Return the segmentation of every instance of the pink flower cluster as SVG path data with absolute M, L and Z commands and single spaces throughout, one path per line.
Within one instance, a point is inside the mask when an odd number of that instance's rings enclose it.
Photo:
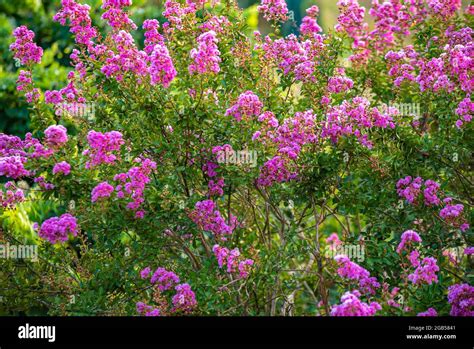
M 12 209 L 19 203 L 24 202 L 25 198 L 23 190 L 16 188 L 14 183 L 10 181 L 10 182 L 5 183 L 4 187 L 7 191 L 0 190 L 0 206 L 4 208 Z
M 360 300 L 361 292 L 355 290 L 351 292 L 346 292 L 341 298 L 341 304 L 333 306 L 331 310 L 331 316 L 374 316 L 377 311 L 381 310 L 381 306 L 376 302 L 372 302 L 369 304 L 365 303 Z
M 68 175 L 70 174 L 71 168 L 70 164 L 65 161 L 63 161 L 54 165 L 53 169 L 52 171 L 53 175 L 59 174 Z
M 404 198 L 411 204 L 418 204 L 418 197 L 423 190 L 424 201 L 425 205 L 430 206 L 430 205 L 435 206 L 439 205 L 441 202 L 437 195 L 438 191 L 440 187 L 440 184 L 432 180 L 428 180 L 424 181 L 421 177 L 417 177 L 413 179 L 411 176 L 407 176 L 399 180 L 396 185 L 398 195 Z
M 419 258 L 421 254 L 416 250 L 412 250 L 407 257 L 411 265 L 416 268 L 413 273 L 408 275 L 408 280 L 417 285 L 425 283 L 428 284 L 437 283 L 438 279 L 436 274 L 439 270 L 436 259 L 431 257 L 426 257 L 420 262 Z M 407 230 L 402 234 L 400 243 L 397 248 L 397 253 L 401 254 L 404 249 L 409 251 L 413 243 L 421 243 L 422 240 L 418 233 L 412 230 Z
M 419 317 L 434 317 L 438 315 L 436 310 L 435 309 L 430 307 L 425 312 L 421 312 L 416 315 Z
M 230 26 L 230 22 L 227 17 L 223 16 L 212 16 L 204 23 L 199 27 L 202 30 L 209 31 L 213 31 L 219 34 L 224 32 L 226 28 Z
M 35 184 L 36 182 L 39 186 L 41 188 L 47 191 L 49 190 L 53 190 L 55 187 L 55 185 L 51 183 L 48 183 L 44 177 L 42 176 L 41 176 L 33 178 Z
M 456 11 L 460 9 L 462 4 L 461 0 L 428 0 L 428 7 L 437 15 L 443 18 L 444 19 L 446 19 L 452 16 Z
M 173 305 L 171 309 L 168 309 L 168 303 L 166 300 L 162 300 L 158 306 L 155 308 L 139 301 L 136 305 L 138 314 L 148 316 L 159 316 L 168 314 L 169 312 L 174 313 L 191 313 L 197 305 L 195 295 L 189 284 L 185 283 L 179 284 L 180 279 L 176 274 L 161 267 L 157 268 L 155 272 L 151 276 L 151 269 L 148 267 L 139 272 L 142 279 L 146 279 L 150 278 L 150 283 L 161 293 L 173 289 L 176 291 L 171 300 Z
M 165 11 L 163 12 L 163 16 L 168 19 L 169 23 L 165 23 L 167 28 L 171 26 L 179 30 L 181 30 L 183 27 L 182 23 L 185 16 L 195 13 L 196 9 L 196 5 L 192 2 L 188 1 L 186 2 L 185 6 L 176 1 L 170 0 L 166 0 L 164 6 L 165 4 Z
M 66 25 L 67 20 L 69 20 L 70 32 L 74 34 L 76 43 L 85 45 L 89 48 L 91 48 L 93 44 L 93 39 L 97 37 L 98 34 L 97 29 L 92 26 L 92 21 L 89 14 L 90 10 L 90 6 L 85 4 L 80 4 L 72 0 L 62 0 L 61 2 L 62 8 L 54 15 L 53 20 L 64 26 Z
M 14 30 L 13 35 L 16 39 L 16 41 L 10 45 L 10 49 L 14 54 L 14 58 L 19 61 L 23 65 L 30 65 L 34 63 L 40 63 L 43 53 L 43 49 L 35 44 L 33 40 L 35 36 L 34 32 L 30 30 L 25 26 L 20 26 Z
M 49 241 L 52 244 L 60 243 L 64 242 L 68 240 L 69 234 L 76 236 L 78 231 L 77 222 L 76 218 L 69 214 L 64 214 L 59 217 L 54 217 L 50 218 L 43 222 L 40 228 L 38 233 L 39 237 Z
M 150 177 L 152 173 L 156 168 L 156 163 L 149 159 L 136 158 L 134 162 L 139 164 L 139 166 L 131 167 L 126 173 L 122 173 L 115 175 L 114 180 L 120 182 L 115 188 L 117 192 L 117 197 L 120 199 L 125 198 L 129 198 L 130 200 L 126 207 L 130 210 L 135 211 L 136 218 L 143 218 L 145 212 L 143 210 L 139 210 L 144 201 L 144 193 L 146 185 L 151 181 Z
M 105 181 L 95 186 L 97 187 L 94 187 L 91 193 L 91 202 L 95 202 L 102 198 L 106 198 L 110 197 L 114 190 L 114 187 L 107 182 Z
M 252 116 L 256 116 L 260 114 L 263 106 L 263 104 L 259 99 L 257 95 L 251 91 L 247 91 L 241 94 L 240 94 L 235 104 L 225 111 L 225 116 L 233 116 L 239 123 L 242 119 L 247 120 L 251 118 Z
M 413 273 L 408 275 L 408 280 L 417 285 L 425 283 L 430 285 L 434 282 L 437 283 L 438 279 L 436 274 L 439 270 L 436 258 L 428 257 L 423 259 L 421 263 L 418 266 Z M 419 264 L 416 261 L 415 264 Z
M 444 205 L 444 207 L 440 210 L 439 215 L 449 224 L 456 227 L 459 227 L 463 232 L 469 228 L 469 224 L 464 219 L 463 214 L 464 206 L 460 204 L 451 205 L 452 199 L 451 197 L 447 197 L 442 200 L 438 197 L 438 192 L 441 184 L 431 180 L 424 181 L 420 176 L 412 179 L 411 175 L 399 180 L 396 185 L 398 195 L 406 199 L 410 204 L 417 205 L 419 202 L 419 195 L 423 192 L 425 206 L 435 206 Z
M 56 107 L 56 115 L 62 115 L 62 113 L 67 112 L 73 114 L 73 115 L 78 113 L 78 108 L 85 106 L 86 99 L 84 97 L 80 96 L 81 92 L 76 89 L 75 84 L 75 76 L 74 72 L 69 72 L 68 77 L 69 83 L 63 88 L 59 90 L 47 90 L 44 94 L 45 98 L 45 102 L 49 104 L 54 104 Z
M 317 17 L 319 13 L 319 8 L 315 5 L 312 6 L 306 10 L 307 15 L 302 19 L 302 22 L 300 26 L 300 33 L 304 36 L 311 36 L 316 35 L 321 32 L 322 32 L 322 28 L 318 25 L 317 21 Z
M 67 130 L 64 126 L 60 125 L 52 125 L 54 126 L 50 126 L 44 131 L 45 137 L 45 143 L 49 146 L 54 148 L 55 147 L 59 147 L 63 145 L 68 141 Z
M 314 34 L 310 40 L 300 41 L 300 38 L 292 33 L 285 38 L 278 39 L 273 42 L 269 36 L 265 36 L 265 41 L 261 44 L 256 45 L 256 49 L 261 48 L 265 54 L 265 59 L 270 63 L 275 63 L 284 75 L 292 74 L 296 80 L 304 82 L 314 82 L 315 78 L 314 73 L 317 61 L 321 52 L 325 45 L 322 36 L 318 34 Z
M 456 113 L 460 118 L 456 122 L 456 126 L 459 128 L 472 120 L 473 110 L 473 106 L 470 100 L 470 96 L 474 88 L 473 78 L 474 62 L 472 58 L 472 53 L 474 42 L 472 39 L 473 31 L 470 27 L 462 28 L 456 31 L 453 27 L 449 27 L 445 33 L 447 39 L 447 43 L 435 36 L 431 39 L 430 43 L 435 43 L 439 42 L 442 52 L 438 57 L 433 57 L 426 59 L 416 52 L 410 44 L 399 52 L 389 51 L 385 57 L 389 64 L 389 75 L 395 77 L 394 84 L 399 87 L 404 80 L 417 83 L 422 92 L 427 90 L 435 92 L 445 91 L 450 92 L 455 89 L 459 89 L 465 92 L 467 96 L 459 103 Z
M 158 287 L 159 290 L 162 291 L 168 290 L 175 286 L 175 285 L 179 284 L 180 280 L 178 276 L 176 274 L 161 267 L 159 267 L 153 274 L 151 277 L 150 282 Z
M 220 53 L 218 48 L 217 43 L 218 42 L 216 33 L 213 31 L 209 31 L 199 35 L 197 40 L 198 44 L 198 48 L 193 48 L 190 52 L 190 56 L 193 61 L 188 68 L 190 74 L 196 73 L 200 74 L 213 73 L 217 74 L 220 70 L 219 62 L 221 62 Z
M 262 0 L 261 5 L 257 7 L 258 12 L 262 13 L 264 18 L 269 21 L 286 21 L 288 18 L 288 9 L 285 0 Z
M 172 299 L 173 306 L 172 311 L 182 313 L 191 313 L 197 305 L 197 300 L 196 302 L 195 294 L 192 290 L 189 284 L 186 283 L 175 286 L 176 293 Z
M 177 73 L 172 61 L 168 50 L 164 43 L 157 43 L 154 47 L 153 51 L 150 57 L 150 65 L 149 70 L 151 82 L 152 85 L 160 84 L 164 86 L 162 87 L 168 88 L 172 80 L 176 77 Z
M 459 104 L 455 111 L 456 114 L 460 117 L 456 122 L 455 124 L 457 128 L 461 128 L 464 124 L 471 121 L 474 114 L 474 104 L 471 100 L 470 94 L 468 94 L 467 97 L 462 100 Z
M 345 76 L 334 76 L 329 79 L 327 88 L 330 93 L 338 93 L 345 92 L 349 90 L 353 87 L 353 81 L 349 78 Z
M 16 82 L 17 84 L 17 90 L 25 93 L 25 97 L 28 103 L 31 103 L 38 100 L 40 97 L 40 93 L 38 89 L 34 87 L 33 81 L 32 79 L 32 75 L 30 71 L 20 70 L 18 78 Z
M 276 155 L 271 159 L 266 162 L 260 169 L 260 173 L 257 179 L 256 183 L 260 186 L 270 186 L 276 183 L 280 183 L 287 182 L 296 178 L 297 178 L 297 172 L 289 169 L 289 160 L 281 156 Z
M 0 157 L 0 176 L 4 176 L 9 177 L 15 179 L 26 176 L 30 176 L 30 171 L 25 169 L 24 165 L 27 161 L 27 157 L 17 156 L 9 156 L 5 157 Z
M 155 44 L 164 44 L 164 38 L 158 31 L 160 26 L 158 20 L 154 19 L 148 19 L 143 22 L 142 28 L 145 30 L 144 36 L 145 38 L 144 42 L 145 46 L 144 51 L 150 55 L 153 51 Z
M 410 230 L 408 230 L 403 233 L 401 237 L 401 241 L 396 250 L 398 252 L 396 253 L 400 253 L 405 249 L 409 249 L 410 246 L 411 248 L 412 243 L 421 243 L 422 241 L 421 237 L 419 235 L 416 231 Z
M 360 97 L 356 97 L 349 101 L 343 101 L 342 105 L 330 107 L 327 113 L 326 119 L 322 127 L 321 137 L 325 138 L 329 138 L 336 143 L 340 137 L 347 135 L 354 135 L 362 145 L 370 149 L 373 147 L 372 142 L 368 140 L 368 136 L 362 131 L 377 128 L 395 128 L 392 116 L 398 113 L 396 109 L 389 107 L 386 112 L 382 112 L 375 108 L 369 108 L 370 103 L 366 98 Z
M 336 250 L 338 246 L 339 246 L 343 243 L 342 242 L 337 234 L 338 233 L 332 233 L 327 239 L 326 237 L 326 242 L 331 250 Z
M 239 278 L 243 279 L 248 277 L 250 270 L 254 263 L 253 259 L 246 259 L 242 258 L 238 248 L 231 250 L 225 247 L 222 247 L 217 244 L 212 249 L 218 261 L 219 268 L 227 267 L 227 272 L 232 274 L 238 272 L 239 274 Z
M 192 221 L 199 226 L 200 229 L 211 232 L 216 236 L 214 237 L 224 240 L 226 239 L 225 235 L 230 235 L 236 227 L 238 223 L 236 217 L 232 215 L 229 218 L 229 223 L 227 224 L 225 220 L 221 215 L 215 204 L 213 200 L 205 200 L 196 203 L 195 208 L 189 215 Z
M 343 255 L 338 255 L 334 257 L 339 266 L 338 271 L 338 275 L 349 280 L 353 280 L 358 282 L 360 288 L 363 293 L 374 294 L 376 289 L 380 287 L 380 284 L 375 277 L 370 277 L 370 273 L 366 269 L 351 261 L 347 256 Z
M 88 132 L 87 138 L 90 148 L 84 150 L 83 155 L 89 157 L 89 161 L 86 162 L 86 168 L 89 169 L 105 163 L 110 164 L 114 164 L 118 157 L 113 153 L 119 151 L 124 142 L 121 133 L 117 131 L 112 131 L 104 133 L 98 132 L 92 130 Z
M 474 286 L 467 284 L 454 284 L 448 288 L 448 301 L 451 305 L 450 315 L 455 316 L 474 316 Z
M 364 22 L 365 8 L 359 5 L 358 0 L 341 0 L 337 2 L 340 14 L 337 20 L 337 24 L 335 26 L 335 31 L 346 33 L 353 41 L 353 45 L 352 45 L 356 52 L 350 59 L 354 61 L 365 61 L 370 51 L 366 48 L 368 44 L 367 35 L 368 24 Z
M 223 189 L 225 184 L 223 178 L 219 178 L 214 181 L 215 180 L 210 180 L 208 184 L 209 194 L 209 196 L 222 196 L 224 193 Z
M 101 18 L 107 20 L 109 25 L 116 30 L 125 29 L 129 28 L 133 30 L 137 29 L 137 27 L 133 21 L 129 18 L 127 14 L 123 9 L 125 7 L 131 6 L 132 2 L 131 0 L 103 0 L 102 8 L 106 10 L 103 14 Z
M 118 82 L 122 81 L 127 73 L 131 73 L 141 78 L 148 74 L 148 68 L 147 64 L 148 56 L 146 52 L 138 49 L 131 34 L 125 30 L 121 30 L 113 33 L 111 36 L 116 48 L 116 52 L 109 50 L 107 52 L 107 58 L 104 65 L 102 67 L 100 71 L 108 77 L 114 77 Z
M 285 182 L 297 178 L 297 173 L 293 168 L 293 162 L 296 160 L 304 145 L 316 142 L 318 139 L 316 132 L 316 117 L 310 109 L 304 112 L 297 112 L 293 117 L 285 119 L 282 125 L 278 126 L 278 122 L 274 117 L 272 113 L 264 113 L 259 117 L 259 121 L 268 123 L 263 127 L 261 132 L 265 132 L 262 141 L 266 138 L 272 142 L 277 144 L 278 150 L 278 154 L 266 162 L 260 170 L 260 174 L 256 184 L 263 186 L 269 186 L 276 182 Z M 258 134 L 258 139 L 262 134 Z
M 142 302 L 137 302 L 136 305 L 136 310 L 138 314 L 143 315 L 149 317 L 161 316 L 161 313 L 159 309 L 158 308 L 154 308 Z
M 445 207 L 440 210 L 440 217 L 444 219 L 447 223 L 453 226 L 458 227 L 463 232 L 469 229 L 469 225 L 463 217 L 464 205 L 460 204 L 451 205 L 452 199 L 451 197 L 448 197 L 443 200 Z
M 381 51 L 385 48 L 394 44 L 395 40 L 395 34 L 405 35 L 405 36 L 410 34 L 410 27 L 416 23 L 424 19 L 425 11 L 419 1 L 404 2 L 395 0 L 381 2 L 375 0 L 372 4 L 372 8 L 368 11 L 374 21 L 374 30 L 369 33 L 368 38 L 369 42 L 379 51 Z

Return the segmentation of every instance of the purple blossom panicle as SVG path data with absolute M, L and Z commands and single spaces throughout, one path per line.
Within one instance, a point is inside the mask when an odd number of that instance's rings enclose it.
M 89 157 L 89 161 L 86 162 L 86 168 L 89 169 L 105 163 L 108 164 L 114 164 L 117 159 L 115 152 L 120 151 L 121 147 L 124 143 L 121 132 L 116 131 L 112 131 L 104 133 L 98 132 L 91 130 L 88 134 L 87 139 L 90 147 L 83 152 L 83 155 Z
M 50 218 L 43 222 L 40 228 L 38 233 L 39 237 L 49 241 L 51 244 L 62 243 L 68 240 L 70 233 L 72 236 L 76 236 L 78 231 L 77 222 L 76 218 L 69 214 L 64 214 L 59 217 L 54 217 Z
M 418 233 L 412 230 L 408 230 L 403 233 L 401 237 L 401 241 L 397 248 L 397 253 L 401 253 L 401 251 L 405 249 L 408 246 L 415 242 L 417 243 L 421 243 L 422 241 L 421 237 L 418 234 Z
M 120 183 L 114 188 L 117 192 L 117 197 L 120 199 L 124 198 L 130 200 L 125 207 L 129 210 L 135 211 L 135 217 L 141 219 L 144 215 L 144 211 L 140 210 L 141 206 L 145 201 L 144 197 L 146 186 L 151 180 L 151 175 L 153 171 L 155 171 L 157 166 L 155 162 L 147 158 L 143 159 L 137 158 L 133 161 L 138 165 L 131 168 L 126 173 L 120 173 L 114 176 L 114 180 Z
M 65 26 L 69 20 L 70 32 L 74 34 L 76 43 L 86 46 L 91 49 L 93 45 L 93 41 L 98 35 L 97 29 L 92 26 L 92 21 L 90 15 L 90 6 L 86 4 L 80 4 L 72 0 L 61 0 L 61 9 L 54 15 L 53 20 Z
M 355 290 L 351 292 L 346 292 L 341 298 L 341 304 L 333 306 L 331 310 L 331 316 L 374 316 L 378 310 L 382 310 L 380 304 L 373 302 L 369 304 L 365 303 L 360 300 L 361 292 Z
M 22 156 L 8 156 L 4 157 L 0 157 L 0 176 L 4 176 L 9 177 L 15 179 L 26 176 L 30 176 L 30 171 L 26 170 L 24 166 L 27 161 L 27 158 Z
M 253 116 L 260 115 L 263 105 L 260 101 L 257 95 L 250 91 L 246 91 L 239 96 L 235 104 L 226 110 L 225 116 L 233 116 L 237 121 L 241 121 L 243 119 L 247 120 Z
M 219 63 L 221 62 L 220 53 L 217 44 L 218 40 L 215 31 L 209 31 L 200 35 L 197 40 L 198 44 L 198 48 L 193 48 L 190 53 L 190 56 L 193 61 L 189 66 L 189 73 L 191 74 L 196 73 L 200 74 L 215 73 L 217 74 L 220 70 Z
M 195 209 L 190 213 L 190 217 L 194 223 L 196 223 L 202 230 L 212 232 L 217 238 L 225 239 L 225 236 L 231 234 L 237 225 L 237 220 L 235 216 L 231 215 L 228 225 L 225 220 L 221 215 L 215 204 L 212 200 L 205 200 L 197 203 L 196 202 Z
M 434 317 L 438 315 L 436 310 L 435 309 L 430 307 L 425 312 L 421 312 L 416 315 L 419 317 Z
M 454 284 L 448 288 L 448 301 L 451 306 L 450 316 L 474 316 L 474 286 L 467 284 Z
M 174 273 L 163 268 L 159 267 L 153 274 L 150 280 L 151 283 L 157 285 L 160 291 L 163 291 L 171 289 L 174 285 L 178 284 L 180 281 L 179 277 Z
M 197 305 L 197 300 L 196 302 L 195 294 L 192 290 L 189 284 L 186 283 L 175 286 L 176 293 L 172 299 L 173 307 L 172 311 L 176 312 L 191 313 Z
M 33 40 L 35 36 L 34 32 L 30 30 L 24 25 L 19 27 L 14 30 L 13 35 L 16 39 L 14 43 L 10 45 L 10 49 L 14 54 L 14 58 L 18 60 L 22 65 L 30 65 L 34 63 L 40 63 L 43 53 L 43 49 L 35 44 Z
M 243 279 L 248 277 L 250 271 L 254 263 L 253 259 L 243 259 L 238 249 L 229 250 L 228 248 L 222 247 L 217 244 L 213 246 L 213 252 L 217 259 L 219 268 L 226 267 L 228 273 L 239 273 L 239 278 Z
M 60 125 L 52 125 L 54 126 L 50 126 L 44 131 L 45 137 L 45 143 L 52 147 L 59 147 L 66 143 L 68 141 L 67 130 L 64 126 Z
M 114 187 L 107 182 L 105 181 L 99 184 L 95 187 L 93 189 L 91 193 L 91 202 L 95 202 L 102 198 L 107 198 L 111 196 L 114 191 Z
M 143 22 L 142 28 L 145 30 L 144 36 L 145 38 L 144 45 L 145 43 L 145 51 L 149 56 L 152 52 L 156 44 L 164 44 L 164 37 L 157 31 L 160 27 L 158 20 L 154 19 L 148 19 Z
M 353 280 L 358 282 L 360 288 L 363 293 L 371 294 L 375 294 L 375 289 L 379 288 L 380 284 L 375 277 L 371 277 L 369 272 L 364 268 L 353 262 L 345 255 L 338 255 L 334 257 L 339 266 L 337 271 L 339 276 L 349 280 Z
M 176 77 L 177 73 L 172 61 L 168 50 L 164 43 L 159 43 L 155 45 L 150 57 L 150 68 L 149 68 L 151 83 L 152 85 L 161 84 L 163 87 L 168 88 L 172 80 Z
M 257 7 L 258 12 L 262 13 L 264 18 L 269 21 L 286 21 L 288 18 L 288 9 L 285 0 L 262 0 L 261 5 Z
M 144 269 L 140 271 L 140 276 L 143 280 L 144 279 L 148 278 L 151 273 L 151 268 L 149 267 L 148 267 L 144 268 Z
M 474 253 L 474 247 L 470 246 L 472 247 L 466 247 L 464 250 L 464 254 L 470 256 L 468 255 L 473 255 Z
M 8 209 L 12 209 L 16 207 L 16 205 L 24 201 L 25 201 L 25 195 L 23 190 L 15 186 L 14 182 L 10 181 L 10 182 L 5 183 L 4 187 L 5 191 L 0 190 L 0 207 Z
M 408 280 L 417 285 L 425 283 L 431 285 L 433 282 L 436 283 L 438 282 L 438 278 L 436 274 L 439 270 L 436 258 L 428 257 L 423 259 L 419 266 L 417 267 L 413 273 L 408 275 Z
M 70 164 L 65 161 L 63 161 L 54 165 L 53 169 L 52 171 L 53 175 L 59 174 L 68 175 L 70 174 L 71 168 Z
M 158 308 L 154 308 L 142 302 L 137 302 L 136 305 L 136 309 L 138 314 L 143 315 L 148 317 L 148 316 L 152 317 L 153 316 L 161 316 L 161 313 L 159 309 Z

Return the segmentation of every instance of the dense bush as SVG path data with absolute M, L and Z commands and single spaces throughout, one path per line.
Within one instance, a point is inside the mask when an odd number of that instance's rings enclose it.
M 105 0 L 101 8 L 104 25 L 94 26 L 89 6 L 70 0 L 64 0 L 53 21 L 69 28 L 76 43 L 70 57 L 74 70 L 67 75 L 67 84 L 56 90 L 43 90 L 35 82 L 35 69 L 44 57 L 34 33 L 24 26 L 15 29 L 11 50 L 20 68 L 17 86 L 31 106 L 29 115 L 34 132 L 23 137 L 0 135 L 0 175 L 9 179 L 1 193 L 3 242 L 38 245 L 38 261 L 2 259 L 2 307 L 5 314 L 97 315 L 102 314 L 183 315 L 473 315 L 472 259 L 473 239 L 469 225 L 472 215 L 472 137 L 474 45 L 472 39 L 473 6 L 462 10 L 460 1 L 423 0 L 376 2 L 368 12 L 374 26 L 366 25 L 365 10 L 356 0 L 340 0 L 337 26 L 325 35 L 317 23 L 318 7 L 310 7 L 296 35 L 280 36 L 280 25 L 290 17 L 284 0 L 263 0 L 258 9 L 275 30 L 267 36 L 251 31 L 235 1 L 166 1 L 163 20 L 146 19 L 140 27 L 126 15 L 131 0 Z M 18 228 L 20 215 L 37 224 Z M 144 43 L 129 33 L 143 33 Z

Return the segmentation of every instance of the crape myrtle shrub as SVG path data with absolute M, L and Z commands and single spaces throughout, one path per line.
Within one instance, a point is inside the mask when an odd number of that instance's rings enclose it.
M 53 20 L 69 28 L 75 43 L 67 85 L 57 90 L 42 90 L 35 85 L 35 66 L 42 61 L 42 48 L 35 43 L 35 34 L 23 25 L 14 30 L 11 50 L 20 67 L 17 85 L 30 105 L 31 124 L 35 131 L 22 137 L 0 135 L 0 175 L 7 179 L 2 192 L 2 244 L 37 244 L 38 260 L 2 258 L 2 312 L 7 314 L 94 315 L 321 315 L 344 316 L 369 315 L 473 315 L 474 289 L 471 282 L 473 239 L 469 224 L 472 214 L 472 101 L 474 53 L 472 25 L 474 8 L 461 9 L 460 1 L 422 0 L 375 2 L 368 12 L 354 0 L 340 0 L 337 26 L 325 35 L 318 25 L 318 7 L 309 7 L 297 35 L 281 36 L 278 28 L 291 17 L 284 1 L 263 0 L 257 10 L 275 27 L 269 36 L 249 32 L 241 11 L 233 1 L 166 1 L 162 22 L 152 19 L 136 24 L 127 15 L 131 0 L 104 0 L 101 10 L 107 30 L 98 30 L 89 19 L 90 6 L 71 0 L 64 0 Z M 26 216 L 31 228 L 20 230 L 15 215 Z M 36 210 L 37 202 L 48 202 L 48 212 Z M 145 41 L 135 41 L 131 33 L 142 32 Z M 365 24 L 370 15 L 374 26 Z

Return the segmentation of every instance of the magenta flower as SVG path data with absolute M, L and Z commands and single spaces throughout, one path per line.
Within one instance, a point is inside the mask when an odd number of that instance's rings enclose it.
M 192 290 L 189 284 L 186 283 L 175 286 L 176 293 L 172 299 L 173 306 L 173 311 L 180 312 L 189 313 L 193 311 L 197 304 L 194 292 Z
M 356 290 L 350 292 L 346 292 L 341 298 L 341 304 L 333 306 L 331 310 L 331 316 L 374 316 L 377 311 L 382 309 L 379 303 L 373 302 L 369 304 L 363 302 L 358 298 L 362 295 Z
M 53 175 L 60 173 L 66 176 L 67 174 L 68 176 L 71 170 L 71 166 L 65 161 L 64 161 L 57 163 L 53 168 Z
M 67 130 L 64 126 L 60 125 L 53 125 L 51 126 L 50 126 L 44 131 L 46 144 L 53 147 L 58 147 L 64 144 L 68 141 Z
M 285 0 L 262 0 L 261 5 L 257 7 L 258 12 L 262 13 L 264 18 L 269 21 L 286 21 L 288 18 L 288 9 Z
M 114 190 L 114 187 L 107 182 L 105 181 L 101 183 L 94 187 L 91 193 L 91 202 L 95 202 L 101 198 L 106 198 L 110 197 Z
M 76 218 L 69 214 L 64 214 L 59 217 L 54 217 L 50 218 L 43 222 L 40 228 L 38 233 L 39 237 L 48 240 L 52 244 L 61 243 L 67 241 L 70 234 L 73 236 L 76 236 L 78 231 L 77 222 Z
M 474 316 L 474 286 L 467 284 L 454 284 L 448 288 L 448 301 L 451 305 L 450 316 Z
M 228 109 L 226 111 L 225 116 L 233 116 L 237 121 L 241 121 L 244 117 L 247 121 L 250 117 L 260 115 L 263 105 L 260 101 L 257 95 L 250 91 L 246 91 L 239 96 L 236 103 Z
M 18 60 L 22 65 L 29 65 L 33 63 L 40 63 L 43 53 L 43 49 L 35 44 L 33 40 L 35 36 L 34 32 L 30 30 L 25 26 L 20 26 L 14 30 L 13 35 L 16 39 L 14 43 L 10 45 L 10 49 L 14 54 L 14 58 Z
M 153 85 L 160 84 L 164 86 L 162 87 L 168 88 L 171 82 L 176 76 L 177 72 L 173 64 L 168 50 L 164 43 L 159 43 L 155 45 L 153 50 L 151 54 L 150 61 L 151 62 L 149 70 L 151 79 L 151 84 Z
M 188 69 L 190 74 L 196 73 L 200 74 L 213 73 L 217 74 L 220 70 L 219 63 L 221 62 L 220 53 L 217 44 L 218 40 L 214 31 L 209 31 L 200 35 L 197 40 L 198 44 L 198 48 L 191 49 L 190 56 L 192 60 L 193 58 L 193 63 L 190 64 Z
M 91 130 L 88 134 L 87 138 L 90 148 L 84 151 L 82 155 L 88 156 L 89 160 L 86 164 L 86 168 L 92 168 L 105 163 L 108 164 L 114 164 L 117 159 L 115 152 L 120 151 L 121 147 L 124 143 L 121 132 L 116 131 L 112 131 L 104 133 L 98 132 Z
M 434 317 L 438 315 L 436 310 L 433 308 L 428 308 L 425 312 L 421 312 L 416 315 L 419 317 Z
M 420 284 L 425 283 L 430 285 L 434 282 L 437 283 L 438 279 L 436 273 L 440 270 L 436 263 L 437 263 L 436 258 L 428 257 L 423 259 L 421 263 L 415 270 L 412 274 L 408 275 L 408 279 L 414 284 Z
M 397 253 L 401 253 L 401 251 L 405 249 L 408 244 L 408 246 L 415 242 L 418 243 L 422 242 L 422 240 L 418 234 L 418 233 L 412 230 L 408 230 L 403 233 L 401 237 L 401 241 L 397 248 Z

